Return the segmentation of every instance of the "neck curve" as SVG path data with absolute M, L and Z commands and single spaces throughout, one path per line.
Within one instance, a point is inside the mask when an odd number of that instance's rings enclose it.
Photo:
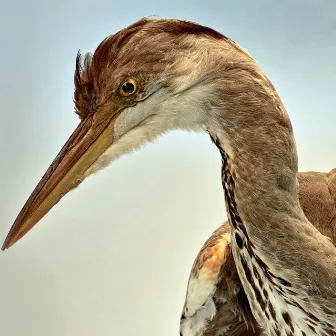
M 317 306 L 316 312 L 323 307 L 330 312 L 334 313 L 336 298 L 330 302 L 330 297 L 334 296 L 336 272 L 336 250 L 332 243 L 315 228 L 306 218 L 299 203 L 297 185 L 298 160 L 292 127 L 288 116 L 274 88 L 262 73 L 246 72 L 245 83 L 250 81 L 250 85 L 233 96 L 229 86 L 221 94 L 222 100 L 221 111 L 211 112 L 217 117 L 209 129 L 211 139 L 220 151 L 222 158 L 222 179 L 228 216 L 231 227 L 235 261 L 239 274 L 252 307 L 256 305 L 254 288 L 249 286 L 248 272 L 241 263 L 240 254 L 243 245 L 247 249 L 249 257 L 255 261 L 266 278 L 271 275 L 281 283 L 289 286 L 291 293 L 296 295 L 304 308 L 310 313 L 300 300 L 308 300 L 310 305 Z M 260 322 L 262 314 L 256 317 Z

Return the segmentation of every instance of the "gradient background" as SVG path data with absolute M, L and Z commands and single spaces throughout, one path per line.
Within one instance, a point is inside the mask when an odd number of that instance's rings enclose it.
M 201 245 L 214 229 L 226 218 L 220 178 L 220 155 L 207 136 L 174 132 L 149 145 L 143 150 L 120 160 L 96 176 L 89 179 L 57 205 L 29 235 L 13 248 L 0 255 L 0 334 L 8 336 L 71 336 L 112 335 L 167 336 L 178 335 L 179 318 L 190 268 Z M 0 160 L 0 233 L 3 240 L 16 216 L 42 175 L 79 121 L 73 111 L 73 73 L 77 50 L 93 51 L 102 39 L 146 15 L 189 19 L 214 28 L 235 40 L 252 54 L 273 82 L 284 102 L 294 124 L 300 160 L 300 170 L 328 171 L 336 166 L 335 106 L 336 82 L 336 1 L 328 1 L 192 1 L 95 1 L 1 1 L 0 18 L 0 99 L 1 103 Z

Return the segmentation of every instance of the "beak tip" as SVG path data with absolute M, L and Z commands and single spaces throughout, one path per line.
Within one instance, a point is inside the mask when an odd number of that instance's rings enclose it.
M 1 248 L 2 251 L 7 250 L 16 243 L 41 220 L 62 197 L 77 186 L 84 180 L 84 173 L 106 150 L 113 143 L 114 137 L 114 124 L 117 113 L 111 114 L 109 108 L 99 114 L 101 116 L 98 123 L 92 116 L 83 119 L 56 157 L 30 196 L 14 222 Z
M 1 248 L 2 251 L 4 251 L 9 248 L 12 244 L 11 245 L 8 239 L 8 237 L 7 237 L 4 242 Z
M 20 238 L 17 238 L 17 236 L 14 236 L 9 234 L 4 241 L 2 247 L 1 246 L 1 251 L 4 251 L 8 249 L 16 243 Z

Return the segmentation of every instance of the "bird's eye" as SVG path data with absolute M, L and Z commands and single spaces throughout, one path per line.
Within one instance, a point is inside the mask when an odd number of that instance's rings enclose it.
M 120 90 L 120 95 L 123 96 L 130 96 L 137 92 L 137 85 L 134 79 L 128 79 L 121 85 Z

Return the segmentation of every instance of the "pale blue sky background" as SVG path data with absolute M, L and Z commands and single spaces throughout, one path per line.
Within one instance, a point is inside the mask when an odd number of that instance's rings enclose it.
M 0 288 L 0 334 L 8 336 L 103 336 L 112 335 L 167 336 L 178 335 L 178 322 L 190 268 L 196 253 L 209 234 L 226 218 L 220 179 L 220 156 L 206 135 L 185 134 L 176 132 L 168 135 L 141 151 L 123 159 L 93 178 L 89 179 L 54 208 L 28 236 L 8 252 L 0 254 L 1 281 Z M 336 2 L 332 0 L 240 1 L 120 1 L 0 1 L 0 104 L 0 161 L 0 236 L 3 240 L 11 224 L 34 187 L 78 122 L 73 110 L 73 73 L 77 50 L 93 51 L 102 39 L 146 15 L 187 19 L 212 27 L 235 40 L 252 54 L 275 85 L 293 121 L 299 152 L 300 170 L 328 171 L 336 166 L 335 106 L 336 84 Z

